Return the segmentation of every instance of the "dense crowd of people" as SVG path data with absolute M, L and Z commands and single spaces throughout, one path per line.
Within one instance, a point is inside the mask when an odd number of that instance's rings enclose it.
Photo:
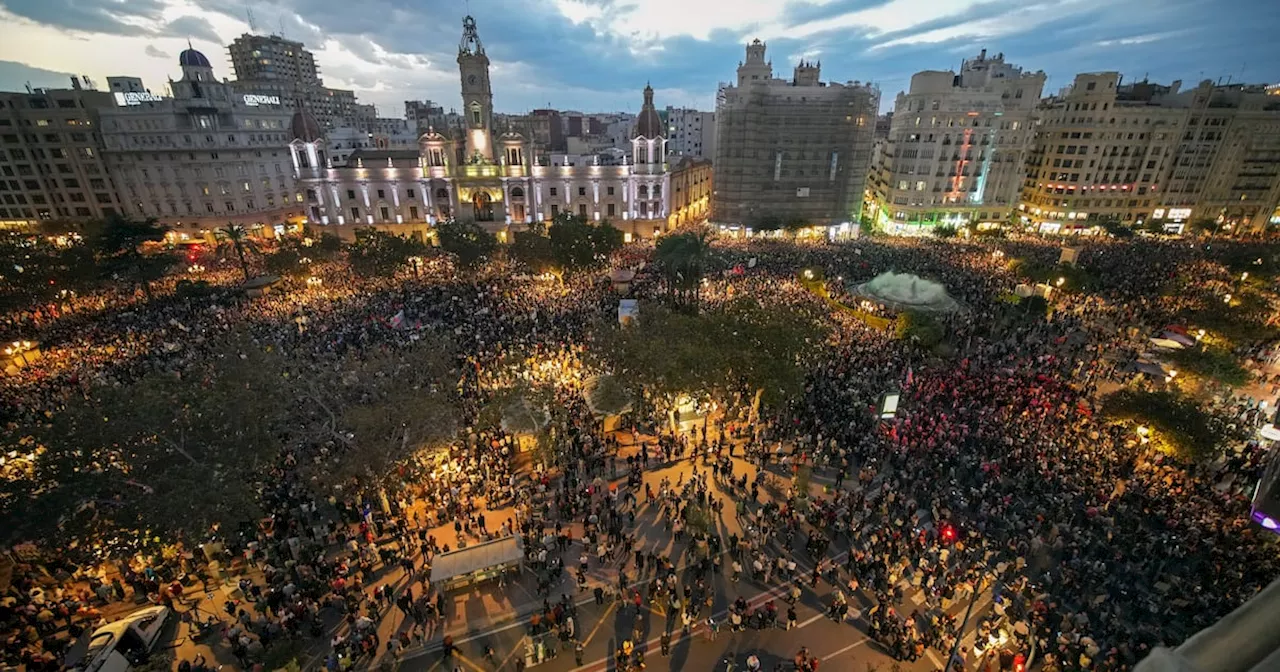
M 1034 239 L 980 243 L 896 240 L 829 244 L 723 241 L 715 247 L 725 269 L 701 292 L 705 311 L 742 299 L 792 310 L 831 325 L 831 337 L 810 356 L 803 395 L 754 415 L 751 389 L 731 390 L 702 424 L 675 431 L 660 404 L 646 403 L 617 431 L 606 432 L 582 394 L 591 376 L 616 372 L 592 339 L 598 322 L 613 317 L 619 293 L 593 276 L 549 283 L 497 267 L 466 274 L 439 260 L 412 278 L 361 279 L 333 264 L 322 283 L 287 285 L 252 300 L 239 296 L 229 278 L 202 301 L 179 297 L 162 282 L 153 297 L 107 292 L 5 317 L 7 325 L 41 344 L 42 358 L 0 382 L 3 415 L 11 428 L 42 421 L 97 385 L 127 385 L 149 371 L 192 371 L 236 335 L 289 354 L 303 376 L 354 354 L 405 351 L 447 337 L 458 353 L 452 387 L 461 409 L 456 436 L 436 452 L 412 454 L 376 486 L 354 481 L 321 491 L 301 468 L 344 445 L 285 439 L 262 483 L 263 518 L 225 535 L 206 557 L 238 573 L 244 599 L 183 613 L 205 633 L 222 638 L 244 670 L 283 638 L 322 642 L 327 669 L 345 669 L 443 637 L 448 608 L 443 591 L 423 581 L 436 555 L 492 538 L 519 535 L 542 602 L 530 630 L 573 642 L 579 634 L 561 580 L 587 590 L 589 569 L 615 568 L 619 583 L 594 591 L 635 607 L 636 631 L 619 651 L 619 670 L 643 661 L 641 602 L 669 602 L 663 652 L 675 630 L 795 626 L 794 606 L 731 604 L 725 624 L 716 622 L 707 581 L 716 571 L 765 585 L 789 583 L 788 604 L 823 581 L 834 589 L 826 615 L 842 623 L 856 615 L 883 651 L 900 660 L 951 654 L 962 624 L 948 610 L 977 595 L 991 595 L 993 610 L 968 626 L 994 666 L 1034 649 L 1047 670 L 1127 670 L 1155 646 L 1179 642 L 1246 600 L 1277 575 L 1277 559 L 1246 521 L 1247 495 L 1267 454 L 1255 440 L 1229 447 L 1222 459 L 1194 466 L 1175 462 L 1098 415 L 1097 394 L 1131 380 L 1149 334 L 1174 322 L 1203 296 L 1163 289 L 1183 273 L 1196 272 L 1206 293 L 1231 283 L 1207 251 L 1190 242 L 1089 244 L 1079 264 L 1104 281 L 1094 292 L 1059 294 L 1047 319 L 1012 319 L 1003 298 L 1019 282 L 1007 264 L 1011 257 L 1053 262 L 1059 248 Z M 31 669 L 60 669 L 69 641 L 121 601 L 185 604 L 182 578 L 198 564 L 170 556 L 134 560 L 110 577 L 69 561 L 20 564 L 0 606 L 5 662 Z M 853 299 L 846 289 L 888 270 L 907 271 L 943 284 L 962 308 L 944 317 L 952 352 L 940 358 L 823 302 L 796 280 L 799 268 L 822 268 L 837 299 Z M 663 277 L 653 266 L 652 250 L 636 245 L 617 255 L 615 265 L 641 269 L 630 290 L 645 301 L 663 299 Z M 1257 397 L 1223 391 L 1207 403 L 1242 428 L 1255 429 L 1270 415 Z M 673 538 L 684 557 L 656 552 L 637 531 L 637 518 L 647 514 Z M 698 457 L 688 479 L 645 481 L 650 467 Z M 4 463 L 6 478 L 39 478 L 40 454 L 34 451 Z M 873 411 L 880 394 L 898 386 L 904 397 L 897 417 L 885 423 Z M 377 624 L 393 608 L 413 624 L 383 642 Z M 1265 369 L 1272 344 L 1250 343 L 1240 354 Z M 727 511 L 743 524 L 743 536 L 720 534 L 714 521 Z M 835 486 L 818 495 L 807 475 L 829 479 Z M 380 582 L 388 570 L 400 571 L 404 581 Z M 818 657 L 796 656 L 814 670 Z

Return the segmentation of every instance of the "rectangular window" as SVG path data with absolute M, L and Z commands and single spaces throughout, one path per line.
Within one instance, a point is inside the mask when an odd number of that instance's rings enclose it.
M 417 206 L 410 206 L 409 209 L 410 219 L 415 221 L 419 219 L 418 209 Z M 412 192 L 412 190 L 409 191 Z
M 615 217 L 615 204 L 609 202 L 606 207 L 606 216 L 611 217 Z
M 385 190 L 381 189 L 377 189 L 377 198 L 380 199 L 385 199 Z
M 613 186 L 609 186 L 608 188 L 607 186 L 607 195 L 612 196 L 615 194 L 615 189 Z
M 550 187 L 549 192 L 550 192 L 550 196 L 554 197 L 557 196 L 557 188 L 555 187 Z
M 359 215 L 359 208 L 354 206 L 350 208 L 353 222 L 358 222 L 360 218 Z
M 415 199 L 415 190 L 413 189 L 407 189 L 406 192 L 407 198 L 411 200 Z
M 587 214 L 587 208 L 586 204 L 579 204 L 578 209 L 578 215 L 585 217 Z
M 235 208 L 234 202 L 230 201 L 224 202 L 225 207 L 225 211 L 230 212 L 234 212 Z
M 578 190 L 578 195 L 581 196 L 586 196 L 586 191 L 585 187 L 579 187 Z
M 354 190 L 347 190 L 347 196 L 348 200 L 354 200 L 355 198 L 355 194 Z
M 554 204 L 551 207 L 551 211 L 552 219 L 559 215 L 559 206 Z
M 380 207 L 380 212 L 381 220 L 385 222 L 390 220 L 389 213 L 389 208 L 385 206 Z

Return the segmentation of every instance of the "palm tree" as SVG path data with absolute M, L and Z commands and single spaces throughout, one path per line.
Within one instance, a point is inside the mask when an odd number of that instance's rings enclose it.
M 228 224 L 227 226 L 216 230 L 215 235 L 221 243 L 230 247 L 238 257 L 239 263 L 246 282 L 250 279 L 246 255 L 247 252 L 256 252 L 256 247 L 250 238 L 249 233 L 242 225 Z
M 663 237 L 659 242 L 656 249 L 656 257 L 661 264 L 668 283 L 668 289 L 675 303 L 685 303 L 687 307 L 696 307 L 702 282 L 710 257 L 710 232 L 704 229 L 697 232 L 687 232 Z

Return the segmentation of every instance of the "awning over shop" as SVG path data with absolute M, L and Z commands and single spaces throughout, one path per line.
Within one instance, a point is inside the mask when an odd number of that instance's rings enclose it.
M 522 540 L 516 536 L 509 536 L 501 539 L 481 543 L 461 549 L 438 555 L 433 559 L 429 581 L 434 583 L 486 569 L 520 562 L 524 556 Z

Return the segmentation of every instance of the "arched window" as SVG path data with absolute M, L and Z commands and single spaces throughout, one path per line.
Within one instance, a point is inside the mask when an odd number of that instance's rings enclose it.
M 638 188 L 638 192 L 639 198 L 643 199 L 648 197 L 648 189 L 647 185 L 640 185 Z
M 435 196 L 437 199 L 446 200 L 449 198 L 449 194 L 448 190 L 444 188 L 436 189 Z
M 513 201 L 518 200 L 523 200 L 525 195 L 522 188 L 517 186 L 512 188 L 510 192 Z

